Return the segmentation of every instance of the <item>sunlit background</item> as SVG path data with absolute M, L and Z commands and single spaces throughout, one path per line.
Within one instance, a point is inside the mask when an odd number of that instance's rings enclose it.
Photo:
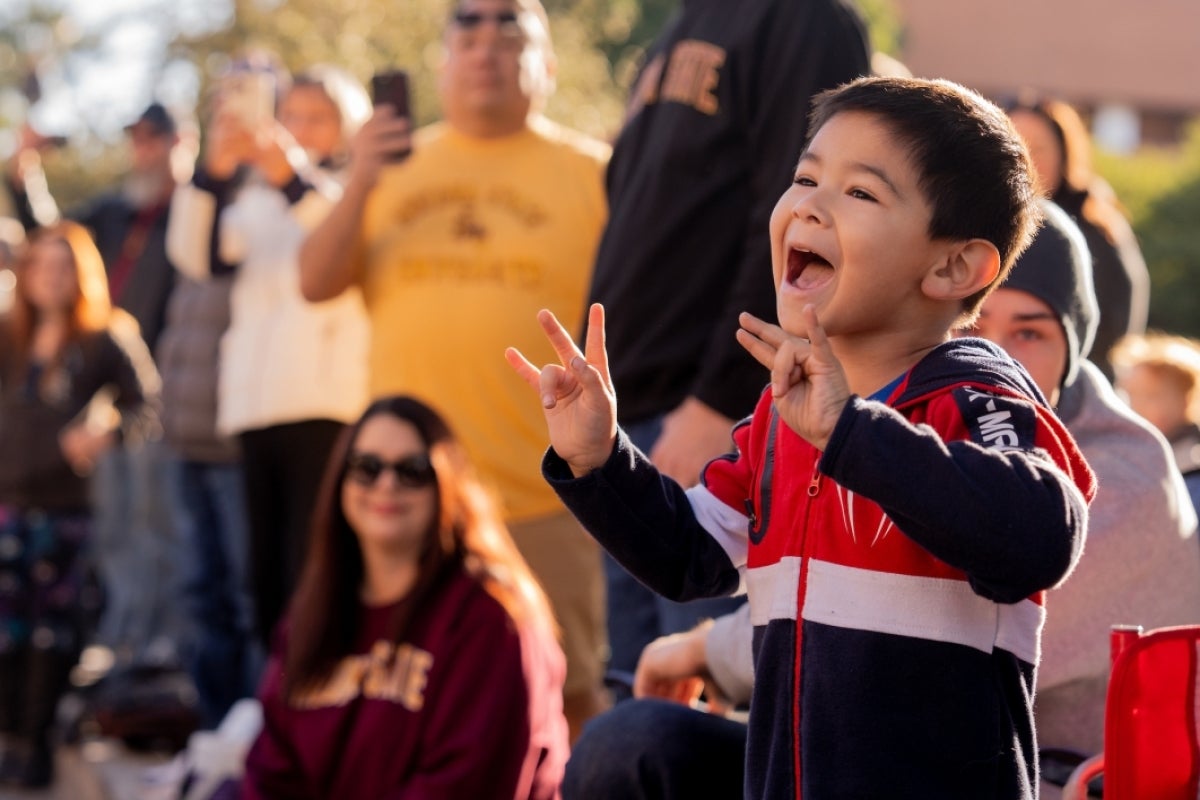
M 1153 275 L 1151 325 L 1200 337 L 1200 79 L 1200 3 L 1160 0 L 1134 4 L 1112 0 L 1011 0 L 1002 4 L 968 0 L 858 0 L 870 23 L 874 46 L 908 64 L 918 76 L 956 79 L 997 99 L 1030 85 L 1073 103 L 1091 123 L 1096 139 L 1098 165 L 1128 210 Z M 28 119 L 42 133 L 66 136 L 68 145 L 46 159 L 54 192 L 66 207 L 109 183 L 122 168 L 121 130 L 154 98 L 184 113 L 202 107 L 207 88 L 237 50 L 252 45 L 273 50 L 291 70 L 324 61 L 341 64 L 365 81 L 377 67 L 404 66 L 413 74 L 415 115 L 424 123 L 438 117 L 433 82 L 447 0 L 0 0 L 0 158 L 10 153 L 18 126 Z M 547 0 L 559 61 L 558 89 L 548 115 L 598 137 L 611 138 L 620 125 L 624 95 L 645 46 L 671 15 L 679 0 Z

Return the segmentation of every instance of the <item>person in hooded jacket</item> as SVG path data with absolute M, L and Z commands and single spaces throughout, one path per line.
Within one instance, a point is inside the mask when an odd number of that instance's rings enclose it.
M 1110 663 L 1108 630 L 1115 624 L 1141 625 L 1147 629 L 1200 622 L 1200 551 L 1196 543 L 1196 514 L 1169 447 L 1156 429 L 1124 404 L 1096 365 L 1087 359 L 1099 319 L 1090 273 L 1091 261 L 1084 236 L 1063 211 L 1047 204 L 1047 223 L 1007 280 L 985 303 L 972 333 L 1000 344 L 1030 372 L 1051 401 L 1098 477 L 1099 489 L 1091 506 L 1086 549 L 1071 578 L 1048 594 L 1042 656 L 1036 685 L 1035 722 L 1044 764 L 1042 798 L 1058 798 L 1058 785 L 1076 761 L 1102 751 L 1105 701 Z

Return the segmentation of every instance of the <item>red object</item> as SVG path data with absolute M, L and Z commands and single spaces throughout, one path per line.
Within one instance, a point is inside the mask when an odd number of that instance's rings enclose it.
M 1200 625 L 1158 629 L 1144 634 L 1137 628 L 1116 627 L 1111 634 L 1113 664 L 1107 692 L 1104 753 L 1079 766 L 1064 789 L 1063 800 L 1081 800 L 1086 796 L 1085 783 L 1100 772 L 1104 773 L 1104 800 L 1195 800 L 1200 796 L 1200 731 L 1198 727 L 1198 666 L 1200 662 Z

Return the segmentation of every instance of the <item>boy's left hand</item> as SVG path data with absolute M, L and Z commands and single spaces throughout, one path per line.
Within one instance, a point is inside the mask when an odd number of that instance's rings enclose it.
M 736 333 L 739 342 L 759 363 L 771 370 L 771 388 L 775 407 L 783 421 L 796 433 L 823 452 L 850 395 L 847 379 L 812 306 L 808 304 L 802 312 L 807 327 L 808 339 L 793 335 L 748 313 L 740 314 L 739 321 L 742 326 Z

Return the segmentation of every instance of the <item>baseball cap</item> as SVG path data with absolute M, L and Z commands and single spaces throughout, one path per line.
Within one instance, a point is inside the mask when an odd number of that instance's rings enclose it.
M 129 132 L 139 126 L 147 126 L 153 134 L 161 136 L 177 134 L 176 120 L 166 107 L 157 102 L 153 102 L 145 109 L 136 121 L 128 125 L 125 130 Z

